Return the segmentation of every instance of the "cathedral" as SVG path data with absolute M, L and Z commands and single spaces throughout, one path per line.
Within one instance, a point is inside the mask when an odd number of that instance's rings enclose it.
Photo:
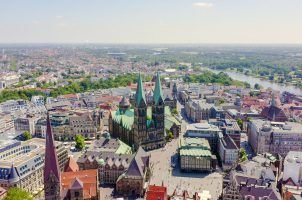
M 151 102 L 147 101 L 144 88 L 143 89 L 143 84 L 140 74 L 138 78 L 136 93 L 131 105 L 128 100 L 124 97 L 119 105 L 119 110 L 110 112 L 109 123 L 109 130 L 113 137 L 119 138 L 136 149 L 140 146 L 146 150 L 156 149 L 162 147 L 166 144 L 166 129 L 172 132 L 174 136 L 177 136 L 180 130 L 180 124 L 174 116 L 172 116 L 169 106 L 165 106 L 159 73 L 157 73 L 153 94 L 153 98 Z

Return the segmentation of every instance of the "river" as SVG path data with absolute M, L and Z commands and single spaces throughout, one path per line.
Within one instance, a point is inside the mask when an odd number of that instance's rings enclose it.
M 302 95 L 302 90 L 299 88 L 294 86 L 288 85 L 284 85 L 277 83 L 271 82 L 267 80 L 261 80 L 261 79 L 250 76 L 245 75 L 240 73 L 227 71 L 223 71 L 226 73 L 233 79 L 236 80 L 249 83 L 252 87 L 257 83 L 263 87 L 264 88 L 272 88 L 273 90 L 280 91 L 281 93 L 285 91 L 298 95 Z M 215 73 L 218 73 L 222 71 L 218 70 L 215 70 L 207 68 L 209 70 Z

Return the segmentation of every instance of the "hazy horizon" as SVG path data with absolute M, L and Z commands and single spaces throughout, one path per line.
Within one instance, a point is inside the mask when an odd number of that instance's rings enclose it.
M 0 14 L 0 44 L 11 44 L 119 44 L 156 44 L 207 45 L 211 44 L 224 45 L 281 45 L 302 44 L 302 9 L 302 0 L 254 0 L 250 1 L 234 0 L 157 0 L 150 1 L 146 0 L 91 0 L 87 1 L 79 0 L 62 0 L 44 1 L 28 0 L 24 1 L 18 0 L 1 2 L 2 10 Z

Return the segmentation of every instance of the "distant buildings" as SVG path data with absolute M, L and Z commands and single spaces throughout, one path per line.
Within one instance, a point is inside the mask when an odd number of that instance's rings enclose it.
M 248 139 L 251 146 L 256 154 L 261 154 L 267 152 L 269 152 L 275 155 L 279 154 L 285 157 L 289 151 L 302 151 L 302 125 L 298 123 L 290 122 L 272 122 L 259 119 L 254 119 L 256 120 L 251 120 L 250 125 L 248 131 Z
M 206 101 L 202 99 L 200 100 L 193 100 L 189 99 L 185 104 L 185 111 L 188 118 L 192 121 L 198 123 L 202 120 L 208 120 L 211 118 L 216 118 L 216 116 L 212 116 L 213 111 L 212 110 L 214 106 L 214 104 L 212 104 L 205 102 Z
M 179 146 L 180 162 L 180 166 L 181 170 L 186 171 L 213 171 L 217 168 L 216 167 L 217 160 L 215 155 L 212 155 L 211 150 L 209 143 L 206 139 L 202 138 L 181 138 L 180 141 Z
M 282 109 L 277 106 L 276 107 L 275 98 L 274 94 L 273 94 L 271 102 L 271 105 L 264 108 L 260 114 L 260 116 L 264 117 L 265 118 L 270 121 L 280 122 L 284 122 L 289 120 L 288 119 L 286 115 Z
M 0 89 L 6 88 L 10 86 L 18 83 L 19 81 L 20 75 L 12 74 L 6 74 L 5 76 L 1 76 L 0 79 Z

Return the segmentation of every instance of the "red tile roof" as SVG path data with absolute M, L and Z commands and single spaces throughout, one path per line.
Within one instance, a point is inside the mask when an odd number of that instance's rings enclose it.
M 146 200 L 155 200 L 162 199 L 160 200 L 165 200 L 169 199 L 167 197 L 167 188 L 163 186 L 159 186 L 151 185 L 148 188 L 148 190 L 146 196 Z
M 64 171 L 67 172 L 74 172 L 79 171 L 79 167 L 78 165 L 72 157 L 71 156 L 65 166 Z
M 62 172 L 61 177 L 62 190 L 64 191 L 68 190 L 67 191 L 74 185 L 75 179 L 76 178 L 80 181 L 83 186 L 83 191 L 84 199 L 87 199 L 91 197 L 95 197 L 99 194 L 97 194 L 98 190 L 97 189 L 98 185 L 97 178 L 98 174 L 97 169 L 92 169 L 90 170 L 86 170 L 74 172 Z M 68 192 L 65 193 L 68 194 Z

